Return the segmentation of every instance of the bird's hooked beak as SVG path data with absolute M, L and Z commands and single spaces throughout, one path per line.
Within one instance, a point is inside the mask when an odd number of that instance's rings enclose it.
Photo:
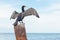
M 24 4 L 22 7 L 26 7 Z
M 25 5 L 24 7 L 26 7 Z

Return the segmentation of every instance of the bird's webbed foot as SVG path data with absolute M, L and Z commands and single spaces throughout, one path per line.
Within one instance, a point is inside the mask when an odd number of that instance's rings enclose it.
M 19 21 L 19 23 L 23 23 L 23 21 Z

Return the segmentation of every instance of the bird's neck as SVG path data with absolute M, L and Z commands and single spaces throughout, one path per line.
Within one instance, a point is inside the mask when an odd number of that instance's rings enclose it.
M 22 8 L 22 12 L 24 12 L 25 11 L 23 6 Z

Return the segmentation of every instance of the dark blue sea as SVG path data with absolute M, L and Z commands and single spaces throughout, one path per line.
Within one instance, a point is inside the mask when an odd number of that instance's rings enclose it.
M 30 40 L 60 40 L 60 33 L 27 33 L 27 39 Z M 14 33 L 0 33 L 0 40 L 16 40 L 15 35 Z

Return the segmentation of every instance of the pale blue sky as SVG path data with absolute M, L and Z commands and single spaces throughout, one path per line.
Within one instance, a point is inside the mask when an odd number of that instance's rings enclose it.
M 21 12 L 21 7 L 22 5 L 26 5 L 27 7 L 26 6 L 27 9 L 31 7 L 35 8 L 37 11 L 40 17 L 39 19 L 34 16 L 25 17 L 23 21 L 24 21 L 26 29 L 26 32 L 29 33 L 60 33 L 60 28 L 59 30 L 60 26 L 60 0 L 24 0 L 26 1 L 22 0 L 0 0 L 0 33 L 14 33 L 14 28 L 12 24 L 13 24 L 15 20 L 11 20 L 9 19 L 13 11 L 16 10 L 17 12 Z

